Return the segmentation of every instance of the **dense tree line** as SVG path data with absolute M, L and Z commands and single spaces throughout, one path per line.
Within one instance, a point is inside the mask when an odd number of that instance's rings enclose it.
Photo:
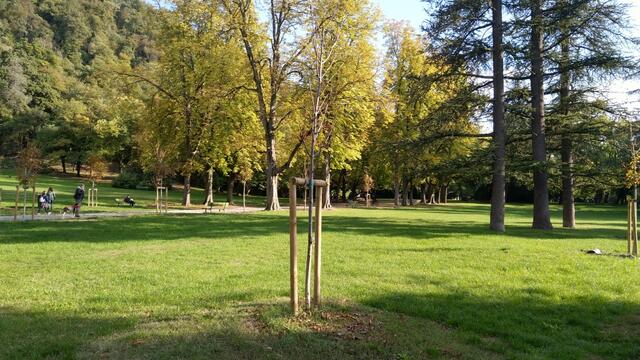
M 428 0 L 423 32 L 399 22 L 385 22 L 371 2 L 350 0 L 282 0 L 257 3 L 251 0 L 172 0 L 160 6 L 139 0 L 33 1 L 0 1 L 0 154 L 10 161 L 25 147 L 35 143 L 51 166 L 80 173 L 90 159 L 103 159 L 121 174 L 143 174 L 157 184 L 173 179 L 183 184 L 183 205 L 190 205 L 192 184 L 204 185 L 209 203 L 223 176 L 230 202 L 236 184 L 252 182 L 254 190 L 266 194 L 266 209 L 278 209 L 282 177 L 306 175 L 328 181 L 326 204 L 367 194 L 393 197 L 396 206 L 444 203 L 451 197 L 491 200 L 490 229 L 504 231 L 506 200 L 530 200 L 534 203 L 533 228 L 550 229 L 549 201 L 563 203 L 563 226 L 575 227 L 575 199 L 603 201 L 607 192 L 624 198 L 624 166 L 629 160 L 629 118 L 603 95 L 603 81 L 637 74 L 637 62 L 623 48 L 636 46 L 636 40 L 628 35 L 627 10 L 621 0 Z M 385 52 L 379 55 L 373 44 L 380 28 L 384 32 Z

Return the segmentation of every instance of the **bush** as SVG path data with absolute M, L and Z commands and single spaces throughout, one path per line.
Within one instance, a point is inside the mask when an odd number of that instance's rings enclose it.
M 124 171 L 118 175 L 112 182 L 112 187 L 118 188 L 131 189 L 135 189 L 140 186 L 148 186 L 148 182 L 143 175 L 135 172 L 129 171 Z

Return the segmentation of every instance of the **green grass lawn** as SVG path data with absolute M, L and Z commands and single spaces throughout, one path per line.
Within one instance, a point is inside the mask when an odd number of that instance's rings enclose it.
M 122 219 L 0 224 L 0 358 L 88 358 L 327 359 L 341 358 L 374 359 L 474 358 L 480 359 L 640 359 L 640 270 L 638 262 L 616 256 L 587 256 L 582 250 L 597 247 L 608 253 L 622 254 L 626 249 L 625 208 L 578 206 L 578 230 L 530 231 L 530 206 L 509 206 L 505 236 L 487 232 L 488 206 L 479 204 L 452 204 L 445 206 L 416 209 L 341 209 L 327 212 L 324 222 L 323 294 L 328 300 L 322 311 L 292 319 L 287 312 L 288 278 L 288 217 L 286 212 L 211 216 L 145 216 Z M 560 223 L 559 208 L 553 208 L 555 223 Z M 300 274 L 304 256 L 301 249 Z
M 98 206 L 90 208 L 85 207 L 82 211 L 99 212 L 109 212 L 132 211 L 150 210 L 154 208 L 156 194 L 155 190 L 140 190 L 113 188 L 108 179 L 97 185 L 98 191 Z M 74 203 L 73 195 L 78 184 L 84 183 L 87 190 L 91 184 L 90 179 L 59 175 L 41 175 L 37 177 L 36 189 L 38 193 L 52 187 L 56 193 L 57 197 L 54 207 L 59 209 Z M 0 170 L 0 188 L 1 192 L 0 215 L 13 215 L 14 211 L 16 193 L 15 189 L 17 182 L 14 170 Z M 169 206 L 178 207 L 182 200 L 182 190 L 169 191 Z M 203 189 L 197 188 L 192 188 L 192 202 L 194 206 L 202 204 L 205 198 Z M 135 208 L 124 206 L 117 206 L 115 199 L 123 199 L 128 193 L 137 203 Z M 256 196 L 247 196 L 247 206 L 255 206 L 260 207 L 264 206 L 264 197 Z M 226 193 L 218 193 L 213 196 L 216 202 L 226 201 Z M 27 215 L 32 214 L 30 209 L 32 194 L 29 189 Z M 235 205 L 242 205 L 242 196 L 234 196 Z M 22 210 L 23 197 L 21 193 L 19 204 Z M 85 196 L 85 205 L 87 199 Z

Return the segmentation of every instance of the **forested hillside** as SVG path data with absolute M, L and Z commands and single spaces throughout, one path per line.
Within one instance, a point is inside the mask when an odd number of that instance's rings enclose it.
M 0 2 L 0 139 L 0 150 L 3 155 L 11 157 L 30 142 L 35 142 L 49 160 L 57 159 L 67 172 L 76 164 L 81 165 L 94 151 L 122 164 L 130 160 L 136 116 L 140 109 L 114 80 L 111 72 L 117 68 L 133 69 L 158 59 L 154 21 L 156 11 L 141 0 L 106 1 L 90 0 L 58 1 L 43 1 L 12 0 Z

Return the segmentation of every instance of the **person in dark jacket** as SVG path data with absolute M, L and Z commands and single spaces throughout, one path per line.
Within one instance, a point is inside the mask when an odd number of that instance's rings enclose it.
M 46 199 L 49 206 L 49 211 L 52 211 L 54 202 L 55 202 L 56 196 L 54 191 L 52 187 L 49 187 L 47 192 L 46 195 Z
M 135 201 L 131 198 L 129 194 L 128 193 L 124 199 L 123 200 L 124 202 L 132 207 L 136 206 L 135 205 Z
M 74 211 L 75 217 L 80 217 L 80 208 L 82 204 L 84 197 L 85 193 L 84 188 L 84 184 L 80 184 L 76 189 L 74 196 L 75 203 L 74 207 Z

